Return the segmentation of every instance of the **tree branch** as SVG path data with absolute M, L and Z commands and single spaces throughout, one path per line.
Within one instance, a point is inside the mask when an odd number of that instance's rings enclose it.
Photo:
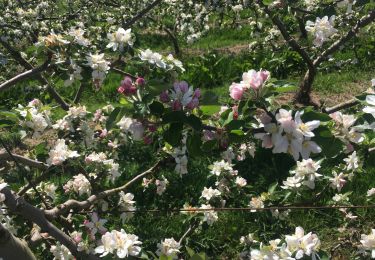
M 48 69 L 51 65 L 50 63 L 52 58 L 52 55 L 49 55 L 46 61 L 40 66 L 27 71 L 20 74 L 5 82 L 1 84 L 0 85 L 0 91 L 3 91 L 9 88 L 19 82 L 25 79 L 27 79 L 35 75 L 39 74 L 44 71 Z
M 71 253 L 75 256 L 84 259 L 97 260 L 100 258 L 92 254 L 86 254 L 83 252 L 79 252 L 77 246 L 73 240 L 69 236 L 63 232 L 52 223 L 48 221 L 42 210 L 33 206 L 17 195 L 13 194 L 11 190 L 7 186 L 0 191 L 5 195 L 5 199 L 4 204 L 8 207 L 10 211 L 15 213 L 21 216 L 27 220 L 37 225 L 41 228 L 41 232 L 45 232 L 54 238 L 69 249 Z
M 23 58 L 19 52 L 14 49 L 13 48 L 8 42 L 4 40 L 0 37 L 0 44 L 4 46 L 13 57 L 16 60 L 25 68 L 29 70 L 33 70 L 34 68 L 28 61 Z M 49 93 L 55 100 L 64 110 L 68 110 L 69 106 L 49 83 L 46 78 L 41 75 L 37 75 L 38 79 L 40 83 L 47 86 L 47 90 Z
M 28 247 L 26 243 L 18 238 L 12 235 L 0 222 L 0 258 L 9 259 L 35 260 L 36 260 L 35 256 L 34 255 Z
M 35 160 L 19 155 L 12 153 L 12 155 L 6 152 L 0 152 L 0 161 L 2 160 L 11 161 L 9 160 L 13 160 L 14 157 L 18 162 L 28 166 L 44 170 L 48 168 L 48 165 L 42 162 Z M 13 155 L 13 159 L 12 157 Z
M 163 1 L 161 0 L 155 0 L 155 1 L 151 3 L 151 4 L 147 6 L 132 18 L 130 20 L 123 24 L 124 29 L 125 28 L 129 28 L 131 26 L 145 15 L 155 7 L 161 3 Z
M 372 10 L 365 16 L 360 19 L 353 28 L 338 40 L 335 42 L 319 56 L 313 62 L 314 66 L 317 66 L 325 59 L 331 54 L 338 50 L 341 46 L 352 38 L 358 33 L 359 29 L 366 26 L 375 20 L 375 10 Z
M 85 201 L 69 200 L 64 203 L 59 205 L 52 209 L 45 210 L 45 214 L 49 219 L 53 219 L 68 212 L 72 209 L 83 210 L 88 208 L 96 202 L 107 197 L 117 194 L 121 191 L 125 190 L 135 182 L 144 177 L 155 172 L 167 159 L 160 160 L 150 168 L 142 173 L 136 176 L 132 179 L 122 186 L 115 188 L 103 191 L 97 194 L 91 196 L 87 199 Z
M 264 10 L 266 14 L 268 14 L 274 24 L 277 26 L 286 42 L 287 42 L 292 49 L 298 53 L 307 64 L 308 68 L 314 70 L 314 67 L 315 69 L 313 62 L 310 58 L 308 54 L 297 42 L 288 32 L 285 25 L 279 17 L 270 10 L 269 9 L 266 5 L 264 5 L 262 0 L 258 0 L 257 2 Z

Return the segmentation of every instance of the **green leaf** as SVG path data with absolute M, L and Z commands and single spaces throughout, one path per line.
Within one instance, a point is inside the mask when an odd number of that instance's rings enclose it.
M 202 152 L 201 147 L 202 143 L 200 134 L 196 133 L 192 135 L 189 135 L 186 142 L 187 149 L 189 153 L 189 156 L 197 156 L 202 154 Z
M 13 125 L 15 124 L 14 121 L 10 120 L 2 119 L 0 119 L 0 128 L 4 127 L 8 127 Z
M 182 135 L 183 125 L 184 124 L 175 122 L 170 124 L 169 128 L 165 131 L 163 136 L 165 141 L 174 147 L 179 145 L 182 138 Z
M 271 195 L 275 190 L 278 185 L 278 182 L 274 182 L 276 183 L 271 184 L 268 190 L 268 191 Z
M 273 0 L 262 0 L 263 4 L 265 5 L 269 5 L 273 3 Z
M 204 142 L 202 146 L 202 150 L 205 151 L 211 151 L 218 147 L 218 143 L 217 140 L 210 140 L 205 142 Z
M 186 116 L 183 111 L 173 111 L 168 113 L 167 113 L 163 115 L 162 119 L 164 124 L 166 124 L 176 122 L 184 122 L 186 120 Z
M 221 108 L 221 106 L 215 105 L 203 105 L 201 106 L 200 107 L 200 108 L 204 116 L 205 115 L 210 116 L 214 114 L 219 112 Z
M 187 246 L 185 246 L 187 252 L 190 257 L 191 257 L 195 254 L 194 250 Z
M 150 91 L 150 94 L 154 96 L 158 95 L 164 91 L 169 89 L 171 88 L 171 84 L 162 80 L 158 80 L 154 79 L 156 80 L 150 80 L 147 82 L 149 91 Z
M 120 120 L 125 113 L 125 109 L 120 107 L 116 107 L 111 113 L 108 118 L 107 122 L 106 123 L 106 129 L 109 131 L 114 125 L 116 123 Z
M 163 104 L 157 101 L 155 101 L 149 105 L 150 110 L 152 114 L 157 115 L 162 115 L 164 112 L 164 108 Z
M 301 118 L 303 121 L 304 122 L 306 122 L 314 120 L 318 120 L 322 122 L 324 122 L 331 121 L 332 119 L 330 116 L 324 113 L 320 113 L 312 110 L 311 108 L 307 108 L 304 112 Z
M 239 129 L 244 126 L 245 122 L 242 120 L 234 120 L 230 121 L 227 125 L 226 123 L 226 129 L 228 130 L 232 130 Z
M 186 116 L 185 122 L 191 126 L 194 130 L 199 131 L 202 129 L 202 123 L 200 119 L 196 116 L 192 114 L 187 117 Z

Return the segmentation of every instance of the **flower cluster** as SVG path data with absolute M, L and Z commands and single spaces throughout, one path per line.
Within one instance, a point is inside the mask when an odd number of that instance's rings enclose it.
M 322 46 L 324 42 L 328 40 L 331 36 L 337 33 L 337 29 L 334 28 L 335 15 L 334 17 L 334 15 L 329 18 L 325 16 L 322 18 L 317 17 L 315 23 L 311 21 L 307 21 L 306 26 L 306 31 L 310 32 L 314 36 L 314 40 L 313 42 L 315 46 L 320 47 Z
M 118 92 L 127 96 L 135 95 L 137 92 L 137 88 L 138 86 L 142 86 L 145 84 L 145 80 L 142 78 L 137 78 L 137 79 L 134 83 L 131 77 L 126 76 L 121 82 L 121 84 L 119 88 L 118 87 Z
M 160 242 L 162 243 L 158 243 L 157 248 L 158 246 L 157 255 L 159 256 L 163 256 L 172 257 L 172 259 L 176 259 L 178 258 L 177 256 L 180 252 L 180 250 L 181 246 L 179 242 L 175 241 L 175 239 L 173 238 L 169 238 L 167 239 L 163 239 L 165 240 Z
M 112 230 L 112 232 L 107 232 L 102 236 L 101 241 L 102 245 L 95 248 L 95 253 L 101 254 L 100 257 L 103 257 L 109 254 L 116 254 L 118 258 L 125 258 L 129 256 L 138 256 L 141 251 L 141 247 L 139 246 L 143 243 L 139 241 L 137 236 L 133 234 L 127 234 L 122 228 L 121 231 Z
M 316 162 L 311 159 L 306 159 L 308 160 L 303 159 L 302 161 L 297 161 L 297 166 L 295 170 L 291 171 L 291 173 L 295 175 L 291 177 L 288 177 L 286 181 L 283 182 L 284 186 L 282 186 L 282 188 L 287 189 L 293 189 L 301 187 L 302 185 L 306 186 L 311 189 L 315 189 L 315 182 L 316 178 L 318 178 L 322 176 L 323 175 L 318 174 L 317 172 L 320 167 L 320 161 Z
M 252 249 L 250 253 L 251 259 L 300 259 L 305 256 L 309 256 L 313 259 L 319 258 L 317 253 L 320 248 L 320 241 L 317 235 L 312 233 L 305 234 L 305 233 L 302 227 L 297 227 L 294 235 L 285 235 L 285 242 L 280 245 L 281 239 L 270 240 L 268 246 L 261 244 L 259 249 Z
M 362 249 L 365 250 L 371 251 L 371 258 L 375 258 L 375 229 L 372 229 L 370 234 L 366 235 L 367 234 L 363 234 L 361 235 L 361 239 L 360 241 L 362 245 L 361 246 Z
M 128 29 L 126 30 L 122 28 L 118 28 L 118 30 L 117 31 L 112 33 L 108 33 L 108 38 L 110 41 L 110 43 L 105 47 L 110 48 L 112 48 L 114 52 L 115 51 L 118 49 L 120 50 L 118 51 L 123 51 L 125 43 L 126 44 L 130 45 L 128 46 L 133 46 L 134 41 L 134 37 L 132 33 L 131 34 L 131 29 Z
M 43 108 L 43 105 L 40 100 L 36 99 L 33 99 L 33 100 L 29 102 L 27 107 L 23 107 L 22 105 L 18 105 L 18 109 L 17 110 L 24 119 L 25 120 L 21 123 L 25 126 L 33 130 L 33 137 L 37 137 L 41 135 L 46 129 L 50 125 L 50 121 L 49 117 L 50 111 L 46 109 Z
M 73 179 L 68 181 L 64 186 L 63 189 L 64 187 L 65 192 L 73 191 L 79 194 L 79 196 L 83 196 L 81 195 L 86 194 L 89 196 L 91 195 L 91 185 L 88 179 L 82 174 L 77 174 L 79 175 L 73 176 Z
M 160 101 L 164 103 L 169 104 L 172 108 L 172 109 L 176 111 L 185 109 L 192 110 L 199 106 L 199 99 L 201 95 L 200 89 L 193 90 L 192 86 L 189 87 L 188 83 L 184 81 L 174 83 L 173 89 L 169 91 L 165 91 L 160 94 Z
M 86 57 L 87 61 L 87 65 L 91 67 L 93 71 L 92 72 L 92 77 L 97 90 L 98 89 L 102 84 L 109 69 L 110 69 L 109 62 L 105 60 L 103 52 L 102 54 L 90 54 L 90 55 Z
M 244 94 L 246 93 L 250 94 L 249 91 L 252 90 L 255 94 L 256 92 L 256 97 L 258 96 L 259 92 L 269 78 L 270 77 L 270 73 L 268 71 L 264 70 L 257 71 L 253 70 L 249 70 L 248 72 L 243 73 L 242 77 L 242 81 L 239 83 L 232 83 L 232 84 L 229 88 L 230 96 L 235 100 L 240 100 L 242 99 Z
M 154 65 L 162 69 L 169 70 L 176 68 L 177 68 L 183 72 L 185 71 L 182 62 L 175 58 L 174 58 L 172 54 L 170 54 L 166 57 L 163 57 L 160 53 L 154 52 L 149 49 L 145 49 L 147 50 L 141 50 L 139 54 L 139 58 L 143 61 L 147 61 L 149 64 Z
M 134 195 L 131 193 L 127 193 L 125 194 L 122 190 L 119 195 L 120 197 L 118 205 L 119 205 L 121 211 L 126 211 L 122 213 L 121 213 L 120 217 L 123 222 L 125 222 L 125 221 L 133 216 L 134 212 L 131 212 L 136 210 L 136 207 L 134 206 L 135 202 L 133 199 L 134 199 Z
M 50 165 L 61 165 L 66 159 L 71 158 L 79 157 L 79 154 L 75 151 L 70 150 L 66 144 L 64 139 L 58 139 L 55 143 L 53 148 L 49 151 L 49 157 L 46 162 Z
M 320 121 L 316 120 L 304 123 L 301 118 L 302 112 L 297 111 L 293 120 L 292 112 L 281 108 L 275 117 L 277 123 L 273 122 L 271 117 L 266 114 L 263 115 L 260 119 L 266 133 L 256 133 L 254 137 L 262 140 L 262 146 L 266 148 L 273 148 L 272 153 L 290 153 L 296 161 L 302 156 L 303 159 L 308 159 L 311 153 L 320 153 L 321 149 L 315 142 L 310 139 L 316 135 L 312 131 L 320 126 Z

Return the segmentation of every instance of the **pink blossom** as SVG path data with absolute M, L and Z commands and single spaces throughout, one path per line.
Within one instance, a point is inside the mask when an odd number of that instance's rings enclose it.
M 172 105 L 172 109 L 175 111 L 181 110 L 182 109 L 182 105 L 180 101 L 178 100 L 174 100 L 176 101 L 173 101 Z
M 161 102 L 166 103 L 168 103 L 170 100 L 169 96 L 167 91 L 163 91 L 160 95 L 159 97 Z
M 234 83 L 233 82 L 229 89 L 230 93 L 230 96 L 235 100 L 241 100 L 242 97 L 244 92 L 244 88 L 242 84 Z
M 200 99 L 201 93 L 201 92 L 199 88 L 195 89 L 193 96 L 193 97 L 198 99 L 199 97 Z
M 182 92 L 184 93 L 188 91 L 189 87 L 187 82 L 183 81 L 179 82 L 174 83 L 174 87 L 175 91 L 178 91 L 178 89 Z
M 136 84 L 139 86 L 141 86 L 145 84 L 145 82 L 144 78 L 140 77 L 139 76 L 136 80 Z

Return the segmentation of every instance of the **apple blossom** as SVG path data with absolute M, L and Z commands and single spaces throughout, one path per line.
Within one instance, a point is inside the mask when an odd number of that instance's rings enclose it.
M 124 45 L 127 44 L 130 46 L 133 46 L 134 40 L 134 38 L 131 32 L 131 28 L 126 30 L 120 27 L 121 28 L 118 28 L 116 32 L 112 33 L 108 33 L 108 38 L 110 41 L 110 43 L 105 47 L 110 48 L 112 48 L 114 52 L 115 51 L 118 49 L 122 52 L 124 48 Z
M 179 242 L 175 241 L 174 238 L 169 238 L 167 239 L 163 239 L 165 240 L 160 242 L 162 243 L 158 243 L 157 248 L 158 246 L 157 255 L 159 256 L 163 255 L 168 257 L 172 257 L 172 259 L 176 259 L 178 258 L 177 256 L 180 252 L 180 250 L 181 246 Z
M 79 157 L 79 154 L 75 151 L 70 150 L 66 144 L 64 139 L 58 139 L 55 143 L 53 148 L 49 151 L 49 157 L 46 162 L 50 165 L 61 165 L 66 159 L 71 158 Z
M 203 220 L 205 223 L 206 221 L 208 225 L 211 225 L 218 220 L 218 214 L 213 210 L 209 210 L 212 209 L 212 206 L 208 204 L 202 204 L 200 208 L 200 209 L 204 209 L 206 211 L 203 211 L 204 216 Z
M 371 251 L 371 258 L 375 258 L 375 229 L 372 229 L 370 234 L 366 235 L 365 234 L 361 234 L 361 239 L 360 241 L 364 250 L 368 250 Z

